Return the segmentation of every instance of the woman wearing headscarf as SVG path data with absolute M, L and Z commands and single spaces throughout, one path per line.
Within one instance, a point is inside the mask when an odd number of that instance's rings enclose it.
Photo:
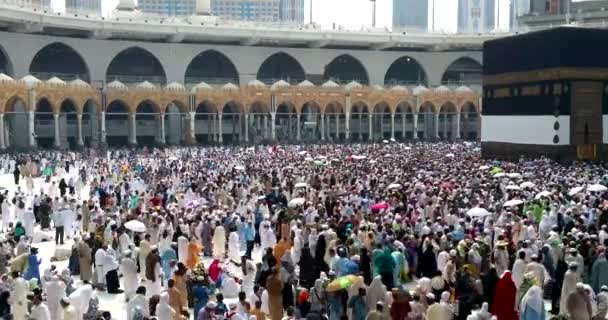
M 452 320 L 454 316 L 454 311 L 452 307 L 449 303 L 450 294 L 445 290 L 441 295 L 441 299 L 439 303 L 437 303 L 430 305 L 426 312 L 426 320 Z
M 311 311 L 321 314 L 325 309 L 325 291 L 323 285 L 323 280 L 319 279 L 316 279 L 314 285 L 311 290 L 310 293 L 311 307 Z
M 482 277 L 483 294 L 482 301 L 487 303 L 491 306 L 493 304 L 496 285 L 499 279 L 495 266 L 492 265 L 489 271 L 484 275 Z
M 177 266 L 177 270 L 173 274 L 173 279 L 175 283 L 175 288 L 180 292 L 181 305 L 187 307 L 189 302 L 188 286 L 187 285 L 188 280 L 187 269 L 184 264 L 180 262 Z
M 329 265 L 325 262 L 324 258 L 327 246 L 325 233 L 323 233 L 318 236 L 318 238 L 315 249 L 315 253 L 314 257 L 315 265 L 318 266 L 319 270 L 324 272 L 328 272 L 329 270 Z
M 500 278 L 497 283 L 495 292 L 494 301 L 490 309 L 492 313 L 497 316 L 498 320 L 517 320 L 518 318 L 515 310 L 516 288 L 511 275 L 511 271 L 505 271 Z
M 220 260 L 216 257 L 209 266 L 208 269 L 208 275 L 211 282 L 217 286 L 221 286 L 221 271 Z
M 158 305 L 156 307 L 156 315 L 159 319 L 174 320 L 179 319 L 178 316 L 177 312 L 173 309 L 169 303 L 169 294 L 166 292 L 164 292 L 160 294 Z
M 269 302 L 269 310 L 271 320 L 281 320 L 283 316 L 282 300 L 282 296 L 283 284 L 279 277 L 279 269 L 273 269 L 273 274 L 267 279 L 266 284 L 266 289 L 268 290 Z
M 162 283 L 161 273 L 160 258 L 158 254 L 158 248 L 155 246 L 151 246 L 151 251 L 146 258 L 146 276 L 145 274 L 146 282 L 146 292 L 148 296 L 151 296 L 160 294 Z
M 370 285 L 367 290 L 366 296 L 367 306 L 369 310 L 374 310 L 378 302 L 385 302 L 385 299 L 387 291 L 386 286 L 382 282 L 381 276 L 376 276 L 372 281 Z
M 371 260 L 369 255 L 368 250 L 366 247 L 362 247 L 360 251 L 360 256 L 359 267 L 362 274 L 363 275 L 365 284 L 368 285 L 371 283 L 372 279 L 371 264 Z
M 546 315 L 543 297 L 541 288 L 535 285 L 530 288 L 526 293 L 522 299 L 519 310 L 520 314 L 520 320 L 546 320 Z
M 70 304 L 77 310 L 77 314 L 79 315 L 80 319 L 83 319 L 83 315 L 88 312 L 90 301 L 93 297 L 94 291 L 92 285 L 83 285 L 70 294 L 69 297 Z
M 302 248 L 299 264 L 300 268 L 299 279 L 299 285 L 309 290 L 314 284 L 315 279 L 318 279 L 320 272 L 317 265 L 315 264 L 314 259 L 311 254 L 310 249 L 307 244 Z

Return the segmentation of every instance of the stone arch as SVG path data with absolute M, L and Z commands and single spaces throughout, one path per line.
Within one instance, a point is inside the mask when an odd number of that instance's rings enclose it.
M 344 112 L 344 107 L 342 103 L 334 100 L 329 102 L 325 104 L 323 112 L 325 116 L 326 122 L 325 126 L 328 138 L 335 141 L 339 141 L 345 138 L 345 124 L 346 118 Z
M 118 80 L 127 84 L 132 84 L 144 81 L 148 81 L 157 85 L 166 85 L 166 74 L 165 69 L 160 61 L 154 54 L 147 50 L 137 46 L 133 46 L 123 50 L 113 57 L 106 71 L 106 81 L 110 82 L 114 80 Z
M 362 100 L 357 100 L 352 103 L 351 108 L 351 131 L 353 140 L 363 141 L 365 136 L 367 140 L 371 139 L 369 128 L 369 121 L 371 121 L 371 114 L 369 105 L 366 101 Z
M 234 100 L 230 100 L 225 103 L 222 107 L 221 120 L 221 133 L 222 137 L 221 142 L 231 143 L 233 144 L 238 143 L 241 137 L 241 133 L 243 128 L 243 115 L 244 109 L 243 105 L 239 102 Z
M 106 121 L 106 141 L 109 146 L 125 146 L 129 144 L 128 138 L 131 132 L 131 128 L 132 124 L 129 116 L 131 108 L 124 100 L 117 99 L 110 102 L 107 106 L 105 114 Z
M 279 80 L 284 80 L 291 83 L 298 83 L 306 79 L 306 74 L 300 62 L 292 56 L 284 52 L 277 52 L 265 59 L 258 70 L 257 75 L 257 79 L 269 85 L 271 85 Z
M 216 140 L 217 124 L 216 118 L 217 116 L 217 108 L 211 101 L 207 100 L 202 100 L 197 106 L 195 110 L 195 137 L 197 142 L 201 144 L 206 144 L 214 142 Z
M 167 112 L 167 108 L 171 106 L 175 106 L 179 111 L 181 113 L 185 113 L 189 112 L 189 109 L 187 105 L 182 101 L 177 99 L 174 99 L 167 102 L 162 109 L 162 112 L 165 113 Z
M 29 139 L 28 106 L 25 98 L 19 95 L 14 95 L 6 101 L 4 108 L 5 134 L 5 146 L 10 147 L 27 147 L 29 144 Z
M 140 114 L 148 115 L 153 114 L 159 114 L 163 112 L 163 109 L 156 101 L 146 98 L 139 100 L 135 105 L 134 103 L 135 109 L 132 110 L 133 113 Z
M 225 55 L 219 51 L 211 49 L 202 52 L 192 59 L 186 68 L 185 79 L 184 83 L 189 84 L 197 84 L 201 82 L 205 82 L 209 84 L 220 84 L 231 83 L 239 85 L 239 74 L 233 62 Z
M 325 66 L 324 73 L 324 81 L 331 80 L 336 82 L 345 84 L 352 81 L 356 81 L 365 85 L 369 84 L 369 74 L 361 61 L 349 54 L 343 54 L 333 59 L 329 64 Z
M 162 137 L 162 131 L 158 123 L 160 118 L 161 108 L 155 101 L 148 99 L 144 99 L 137 104 L 133 114 L 135 118 L 136 132 L 135 139 L 138 145 L 144 145 L 151 146 L 161 141 Z
M 100 109 L 101 107 L 98 103 L 95 98 L 90 98 L 85 101 L 81 111 L 82 113 L 82 120 L 83 122 L 82 127 L 83 135 L 83 139 L 85 146 L 94 147 L 98 146 L 100 134 L 100 127 L 99 123 Z
M 80 79 L 89 83 L 90 77 L 89 68 L 86 63 L 81 54 L 77 52 L 74 48 L 61 42 L 54 42 L 44 47 L 38 51 L 32 60 L 29 67 L 29 73 L 42 80 L 46 80 L 52 77 L 56 76 L 66 81 L 71 80 Z
M 431 140 L 437 138 L 436 133 L 436 128 L 439 129 L 435 122 L 435 114 L 437 113 L 437 109 L 433 103 L 429 101 L 426 101 L 419 105 L 418 116 L 418 128 L 422 130 L 422 140 Z
M 401 101 L 396 104 L 395 109 L 395 133 L 396 137 L 401 137 L 402 140 L 411 139 L 415 136 L 414 123 L 414 112 L 415 108 L 407 101 Z
M 390 128 L 386 129 L 387 125 L 390 126 L 391 122 L 391 107 L 389 103 L 385 101 L 379 101 L 373 108 L 373 118 L 372 123 L 373 125 L 372 130 L 372 139 L 374 138 L 377 140 L 390 139 Z
M 461 106 L 460 113 L 460 126 L 461 138 L 465 140 L 479 140 L 481 133 L 481 115 L 475 104 L 471 102 L 466 102 Z
M 427 87 L 428 83 L 428 76 L 422 64 L 415 59 L 408 56 L 402 56 L 394 61 L 390 66 L 385 75 L 384 82 L 385 85 L 395 85 L 399 84 L 404 85 L 414 85 L 421 84 Z
M 65 98 L 61 103 L 58 109 L 59 117 L 59 122 L 60 142 L 61 146 L 71 148 L 76 146 L 77 142 L 77 129 L 78 131 L 77 122 L 77 114 L 79 113 L 79 109 L 77 104 L 74 100 L 70 98 Z
M 276 137 L 278 141 L 289 141 L 296 137 L 297 133 L 297 111 L 296 107 L 294 103 L 290 101 L 282 101 L 277 104 L 276 108 L 275 123 Z
M 50 100 L 46 97 L 40 97 L 36 103 L 34 127 L 34 131 L 36 136 L 37 146 L 44 148 L 52 148 L 54 144 L 55 130 L 55 123 L 54 119 L 55 109 Z
M 447 140 L 455 140 L 457 135 L 456 134 L 457 108 L 455 104 L 450 101 L 446 101 L 441 106 L 439 110 L 439 134 L 442 139 Z
M 475 111 L 475 112 L 479 113 L 481 112 L 479 109 L 479 105 L 469 100 L 465 100 L 459 107 L 458 105 L 458 112 L 463 112 L 463 110 L 467 107 L 473 108 Z
M 467 84 L 481 84 L 481 77 L 483 72 L 481 63 L 474 59 L 470 57 L 465 56 L 457 59 L 450 64 L 446 69 L 443 74 L 442 79 L 442 84 L 452 84 L 456 85 Z
M 261 101 L 253 101 L 249 106 L 248 113 L 253 114 L 264 114 L 269 113 L 269 109 L 267 104 Z
M 306 141 L 318 141 L 320 138 L 320 124 L 321 106 L 315 100 L 310 100 L 302 104 L 300 111 L 300 124 L 301 138 Z
M 0 73 L 3 73 L 10 76 L 13 76 L 13 66 L 10 57 L 7 53 L 3 46 L 0 45 Z

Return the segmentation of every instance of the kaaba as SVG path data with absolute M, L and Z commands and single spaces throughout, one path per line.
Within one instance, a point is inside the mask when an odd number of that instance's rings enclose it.
M 560 161 L 585 160 L 604 160 L 608 158 L 608 30 L 568 27 L 560 27 L 542 31 L 502 38 L 485 42 L 483 49 L 483 87 L 481 140 L 483 157 L 508 159 L 547 157 Z

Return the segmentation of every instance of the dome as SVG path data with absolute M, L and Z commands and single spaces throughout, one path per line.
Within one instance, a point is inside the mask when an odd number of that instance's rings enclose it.
M 229 82 L 230 83 L 225 84 L 222 88 L 222 89 L 227 90 L 238 90 L 239 88 L 238 86 L 234 84 Z
M 265 84 L 259 80 L 255 79 L 251 81 L 246 85 L 250 86 L 255 87 L 266 87 L 266 84 Z
M 298 87 L 315 87 L 314 83 L 311 82 L 307 80 L 305 80 L 301 82 L 298 85 Z
M 57 77 L 52 77 L 46 81 L 46 83 L 54 85 L 64 85 L 66 84 L 65 81 L 64 81 Z
M 194 93 L 198 90 L 201 89 L 212 89 L 212 87 L 208 84 L 205 82 L 201 82 L 192 87 L 191 92 Z
M 441 85 L 437 87 L 434 90 L 434 91 L 439 92 L 447 92 L 451 91 L 447 86 Z
M 176 82 L 172 82 L 165 86 L 166 89 L 173 90 L 185 90 L 185 86 L 180 83 Z
M 457 92 L 470 92 L 474 91 L 470 88 L 466 86 L 461 86 L 457 88 L 454 90 Z
M 114 80 L 106 85 L 106 88 L 111 89 L 126 90 L 128 89 L 126 85 L 123 83 L 117 80 Z
M 355 88 L 359 88 L 363 86 L 358 82 L 356 81 L 352 81 L 345 85 L 345 89 L 347 90 L 351 90 Z
M 134 0 L 120 0 L 116 8 L 116 10 L 127 11 L 131 11 L 135 10 L 136 7 L 135 2 Z
M 21 78 L 21 82 L 22 80 L 28 87 L 32 87 L 36 85 L 41 82 L 39 79 L 31 75 L 24 76 L 26 77 Z
M 0 73 L 0 82 L 7 81 L 13 81 L 15 80 L 11 77 L 3 73 Z
M 386 89 L 382 86 L 378 85 L 375 85 L 371 86 L 372 89 L 377 90 L 382 90 Z
M 69 82 L 69 85 L 73 86 L 86 88 L 90 88 L 90 85 L 86 82 L 80 79 L 76 79 L 74 80 Z
M 391 90 L 395 91 L 399 91 L 406 92 L 409 90 L 405 87 L 400 85 L 397 85 L 393 87 L 392 86 Z
M 148 81 L 144 81 L 136 85 L 136 88 L 141 89 L 150 89 L 148 90 L 156 89 L 156 86 Z
M 326 88 L 336 88 L 340 86 L 340 85 L 335 82 L 331 80 L 329 80 L 327 81 L 321 85 L 321 87 Z
M 289 87 L 290 85 L 289 83 L 283 80 L 280 80 L 276 82 L 271 86 L 271 90 L 275 90 L 279 88 Z
M 414 95 L 418 95 L 429 91 L 429 89 L 421 85 L 418 85 L 420 86 L 416 86 L 413 90 L 413 93 Z

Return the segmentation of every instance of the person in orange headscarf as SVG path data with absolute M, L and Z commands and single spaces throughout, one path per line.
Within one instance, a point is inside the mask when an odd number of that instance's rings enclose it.
M 201 248 L 194 238 L 192 238 L 189 243 L 188 246 L 188 252 L 186 260 L 186 267 L 191 270 L 192 270 L 198 265 L 200 261 L 199 254 L 201 252 Z
M 517 312 L 515 311 L 516 287 L 512 279 L 511 271 L 505 271 L 496 284 L 494 302 L 490 308 L 490 312 L 496 316 L 498 320 L 517 320 L 518 318 Z
M 281 261 L 285 253 L 290 249 L 290 245 L 288 240 L 284 236 L 276 245 L 274 248 L 273 255 L 277 261 Z

